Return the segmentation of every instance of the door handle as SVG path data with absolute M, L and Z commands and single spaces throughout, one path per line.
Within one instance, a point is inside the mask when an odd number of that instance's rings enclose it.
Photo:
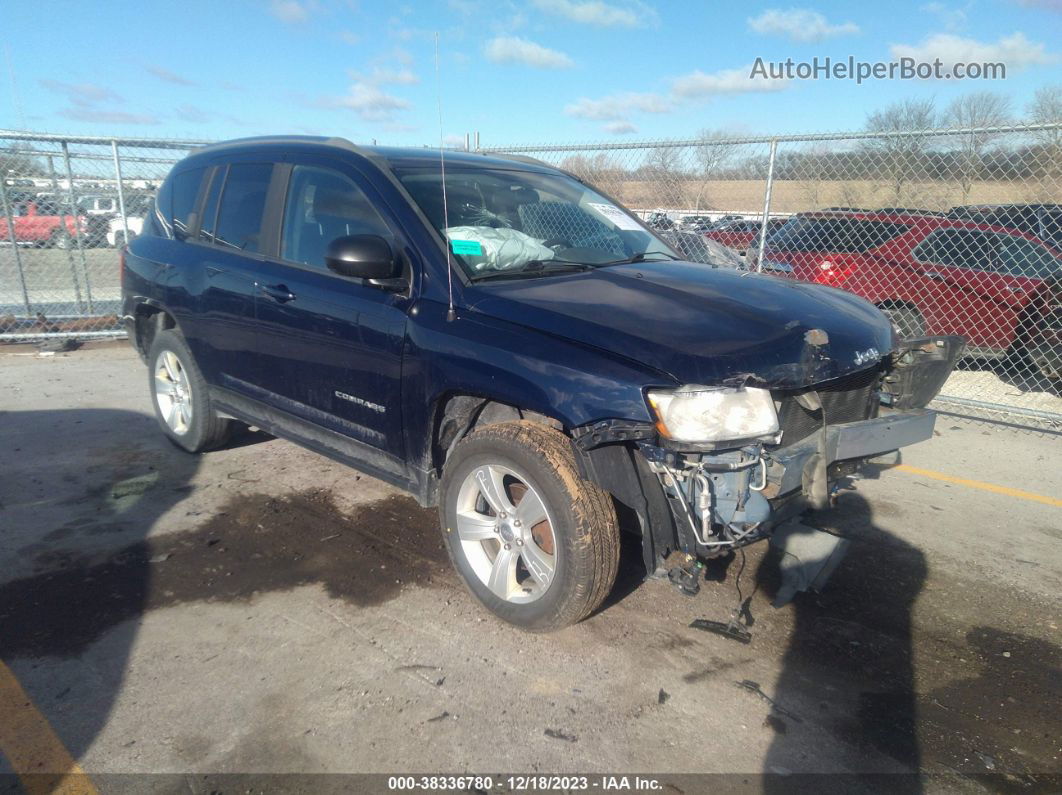
M 941 273 L 933 271 L 927 271 L 923 273 L 927 278 L 938 281 L 946 281 L 945 275 Z
M 1008 285 L 1006 289 L 1010 292 L 1016 294 L 1024 294 L 1025 292 L 1024 288 L 1014 285 Z
M 274 285 L 264 285 L 256 282 L 255 285 L 263 294 L 280 303 L 284 303 L 295 300 L 296 296 L 284 284 Z

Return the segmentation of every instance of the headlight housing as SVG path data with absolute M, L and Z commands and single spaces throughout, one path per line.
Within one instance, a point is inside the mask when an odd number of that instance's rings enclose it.
M 678 442 L 719 442 L 757 438 L 777 433 L 779 425 L 773 400 L 768 390 L 749 387 L 713 387 L 698 385 L 687 385 L 674 390 L 652 390 L 647 393 L 648 400 L 657 418 L 657 428 L 665 437 Z

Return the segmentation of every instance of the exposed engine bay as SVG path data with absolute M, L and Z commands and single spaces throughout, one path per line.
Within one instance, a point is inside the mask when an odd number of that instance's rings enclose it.
M 665 557 L 674 551 L 684 553 L 687 566 L 671 580 L 687 593 L 696 592 L 692 572 L 706 561 L 766 538 L 782 550 L 784 583 L 776 605 L 790 600 L 796 591 L 820 588 L 844 553 L 843 539 L 799 523 L 804 512 L 830 507 L 839 491 L 871 460 L 931 437 L 936 414 L 925 407 L 936 396 L 963 349 L 961 337 L 939 337 L 907 341 L 889 357 L 862 371 L 802 390 L 771 391 L 781 426 L 775 436 L 728 449 L 697 450 L 627 427 L 598 425 L 576 440 L 585 449 L 589 468 L 612 494 L 627 494 L 630 506 L 642 522 L 643 553 L 648 572 L 660 572 Z M 618 471 L 625 461 L 604 440 L 616 441 L 615 433 L 633 440 L 632 454 L 641 494 L 629 494 L 633 483 Z

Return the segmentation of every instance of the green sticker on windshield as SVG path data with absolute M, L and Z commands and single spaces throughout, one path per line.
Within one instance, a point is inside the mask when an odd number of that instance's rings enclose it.
M 478 241 L 462 240 L 455 239 L 450 241 L 451 248 L 454 254 L 464 256 L 482 256 L 482 246 Z

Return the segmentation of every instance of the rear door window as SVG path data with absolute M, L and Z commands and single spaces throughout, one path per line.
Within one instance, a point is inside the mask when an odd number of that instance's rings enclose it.
M 172 184 L 172 225 L 175 239 L 185 240 L 195 225 L 195 212 L 200 189 L 207 168 L 203 167 L 188 170 L 175 175 Z
M 267 193 L 273 170 L 272 163 L 238 163 L 230 166 L 221 197 L 213 241 L 218 245 L 248 253 L 256 253 L 260 251 L 262 221 Z
M 328 245 L 337 238 L 352 235 L 377 235 L 392 242 L 390 229 L 360 187 L 347 177 L 332 169 L 297 165 L 293 170 L 289 185 L 282 236 L 281 257 L 286 260 L 324 269 L 324 253 Z
M 995 234 L 978 230 L 952 228 L 936 230 L 912 252 L 918 261 L 946 266 L 961 267 L 984 271 L 992 271 L 998 242 Z
M 906 224 L 851 218 L 794 218 L 772 234 L 768 241 L 771 248 L 782 251 L 813 252 L 861 253 L 876 248 L 908 231 L 910 227 Z

